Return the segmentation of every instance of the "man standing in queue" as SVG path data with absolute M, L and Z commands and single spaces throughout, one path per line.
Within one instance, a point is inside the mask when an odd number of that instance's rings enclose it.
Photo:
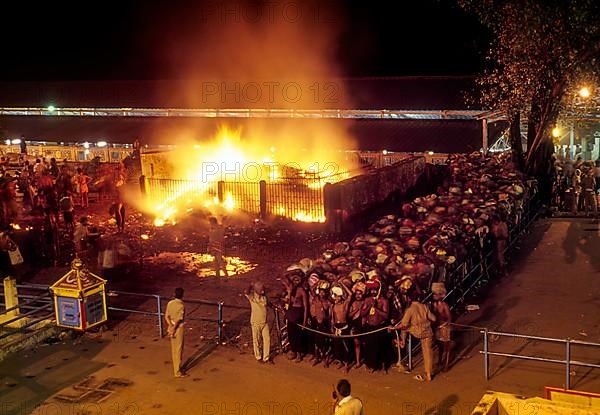
M 414 337 L 420 340 L 423 356 L 423 361 L 425 368 L 425 375 L 418 374 L 413 378 L 419 381 L 431 381 L 433 369 L 433 353 L 432 349 L 433 343 L 433 336 L 432 323 L 436 321 L 436 317 L 427 306 L 420 302 L 420 295 L 413 289 L 409 294 L 411 302 L 404 314 L 400 323 L 393 328 L 407 331 Z M 404 347 L 403 343 L 400 347 Z
M 185 307 L 182 300 L 184 292 L 183 288 L 179 287 L 175 289 L 174 297 L 176 297 L 168 303 L 165 314 L 165 319 L 168 326 L 166 330 L 171 341 L 171 348 L 174 376 L 177 378 L 181 378 L 186 376 L 181 367 L 182 363 L 184 336 L 184 321 Z
M 372 333 L 364 337 L 365 351 L 365 362 L 371 373 L 380 369 L 385 369 L 387 363 L 385 354 L 381 352 L 386 349 L 388 337 L 386 332 L 382 331 L 377 331 L 387 324 L 389 317 L 389 303 L 387 298 L 381 296 L 381 284 L 379 280 L 370 280 L 365 283 L 369 296 L 363 301 L 361 314 L 365 323 L 365 330 Z

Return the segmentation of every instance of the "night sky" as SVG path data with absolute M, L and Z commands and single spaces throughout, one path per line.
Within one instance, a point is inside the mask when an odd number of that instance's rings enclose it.
M 2 38 L 0 74 L 0 81 L 23 80 L 112 80 L 177 79 L 189 76 L 189 72 L 179 71 L 177 59 L 164 53 L 170 42 L 183 50 L 187 47 L 188 34 L 194 31 L 199 19 L 214 12 L 214 6 L 222 7 L 223 2 L 130 0 L 94 2 L 71 1 L 51 2 L 19 2 L 8 6 L 3 2 L 0 29 Z M 337 27 L 335 55 L 343 76 L 352 77 L 421 75 L 468 75 L 476 73 L 481 69 L 486 42 L 486 33 L 472 17 L 459 10 L 452 0 L 419 0 L 390 2 L 351 2 L 339 3 L 330 17 Z M 279 5 L 293 2 L 285 0 L 272 0 Z M 326 17 L 317 24 L 329 24 Z

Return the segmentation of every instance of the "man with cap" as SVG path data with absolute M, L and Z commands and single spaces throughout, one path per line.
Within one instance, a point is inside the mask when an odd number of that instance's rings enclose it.
M 381 328 L 387 323 L 389 316 L 389 301 L 381 293 L 382 285 L 378 279 L 372 279 L 365 283 L 367 291 L 369 295 L 363 302 L 361 313 L 366 325 L 365 331 L 375 331 Z M 365 347 L 365 362 L 368 368 L 373 372 L 382 368 L 385 364 L 385 354 L 381 352 L 386 348 L 387 332 L 382 331 L 367 335 L 364 339 Z
M 310 298 L 310 305 L 311 327 L 315 330 L 324 333 L 330 333 L 330 313 L 331 304 L 328 298 L 329 281 L 324 280 L 318 280 L 315 285 L 314 294 Z M 330 358 L 329 354 L 330 344 L 330 338 L 316 333 L 314 339 L 314 357 L 313 366 L 317 365 L 324 360 L 324 366 L 328 367 Z
M 433 338 L 432 323 L 436 321 L 435 316 L 428 307 L 420 302 L 420 297 L 413 289 L 409 294 L 411 302 L 404 314 L 400 323 L 393 328 L 407 331 L 414 337 L 420 340 L 423 354 L 423 358 L 425 369 L 425 375 L 416 375 L 415 379 L 421 381 L 432 381 L 433 363 L 432 348 Z
M 445 299 L 447 292 L 444 283 L 432 283 L 433 305 L 433 312 L 436 318 L 435 333 L 435 337 L 439 345 L 440 355 L 439 361 L 441 366 L 443 363 L 443 370 L 445 373 L 448 369 L 450 360 L 451 344 L 451 333 L 452 313 Z
M 251 313 L 250 320 L 252 333 L 254 354 L 258 363 L 274 363 L 270 358 L 270 333 L 267 321 L 267 310 L 268 300 L 265 294 L 265 288 L 263 282 L 257 281 L 248 288 L 244 294 L 250 303 L 251 309 Z M 261 344 L 262 346 L 262 355 L 261 352 Z
M 182 370 L 182 363 L 184 336 L 184 320 L 185 308 L 182 300 L 184 292 L 183 288 L 177 287 L 175 291 L 173 300 L 169 301 L 165 313 L 165 320 L 167 324 L 167 333 L 170 339 L 174 374 L 175 378 L 181 378 L 187 376 Z
M 350 290 L 340 282 L 331 289 L 331 295 L 333 300 L 332 311 L 332 331 L 337 336 L 344 336 L 349 334 L 348 313 L 352 297 Z M 338 369 L 345 368 L 347 372 L 350 368 L 350 363 L 349 354 L 350 350 L 347 339 L 343 337 L 335 337 L 333 341 L 334 356 L 338 362 Z M 344 291 L 348 294 L 344 298 Z
M 350 326 L 350 334 L 355 335 L 361 334 L 364 330 L 363 317 L 361 312 L 364 301 L 364 294 L 367 289 L 363 281 L 358 281 L 352 286 L 353 298 L 349 308 Z M 361 337 L 354 337 L 355 362 L 355 368 L 359 369 L 362 365 L 361 356 L 362 341 Z

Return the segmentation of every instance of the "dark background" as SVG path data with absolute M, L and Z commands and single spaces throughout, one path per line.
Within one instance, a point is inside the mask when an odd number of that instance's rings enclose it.
M 176 79 L 190 76 L 184 71 L 179 72 L 177 58 L 164 53 L 169 41 L 193 52 L 193 45 L 187 45 L 188 34 L 193 32 L 206 12 L 216 2 L 172 0 L 121 0 L 115 1 L 3 2 L 0 8 L 1 61 L 0 80 L 8 81 L 25 80 L 41 81 L 56 80 L 133 80 Z M 450 0 L 415 0 L 390 2 L 332 2 L 331 22 L 340 23 L 335 52 L 343 76 L 468 75 L 481 70 L 487 35 L 473 17 L 467 15 Z M 257 7 L 262 2 L 246 1 L 246 7 Z M 325 18 L 319 24 L 328 24 Z M 225 3 L 218 2 L 218 8 Z

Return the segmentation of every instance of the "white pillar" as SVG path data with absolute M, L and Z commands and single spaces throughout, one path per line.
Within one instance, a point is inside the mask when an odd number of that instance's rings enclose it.
M 572 125 L 570 126 L 569 137 L 569 156 L 571 160 L 574 160 L 576 151 L 575 149 L 574 140 L 575 136 L 574 131 L 574 126 Z
M 594 135 L 594 147 L 592 153 L 592 160 L 598 160 L 599 157 L 600 159 L 600 136 L 598 136 Z

